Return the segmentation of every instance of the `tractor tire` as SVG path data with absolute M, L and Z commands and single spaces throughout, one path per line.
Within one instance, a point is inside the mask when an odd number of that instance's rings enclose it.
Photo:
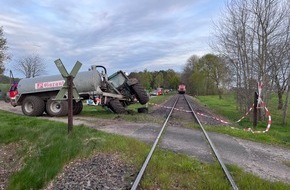
M 138 111 L 138 113 L 148 113 L 148 108 L 144 107 L 139 108 L 137 109 Z
M 45 109 L 45 105 L 44 100 L 37 96 L 26 96 L 22 104 L 22 111 L 25 115 L 30 116 L 38 116 L 42 115 Z
M 125 109 L 125 108 L 122 104 L 118 99 L 115 99 L 111 100 L 108 104 L 108 108 L 112 110 L 114 113 L 121 114 L 126 114 L 127 112 Z
M 81 112 L 83 108 L 83 104 L 82 101 L 75 102 L 77 101 L 73 100 L 73 115 L 77 115 Z
M 46 111 L 48 115 L 53 116 L 59 117 L 60 116 L 66 116 L 68 113 L 68 102 L 66 101 L 58 101 L 50 99 L 49 99 L 46 104 Z
M 149 101 L 149 97 L 144 88 L 138 83 L 135 84 L 131 86 L 131 87 L 135 93 L 135 95 L 137 99 L 142 105 L 145 104 Z

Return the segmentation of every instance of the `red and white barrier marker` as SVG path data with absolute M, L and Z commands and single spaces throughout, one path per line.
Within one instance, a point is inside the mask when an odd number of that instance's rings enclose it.
M 253 133 L 265 133 L 269 131 L 272 123 L 271 115 L 268 109 L 265 105 L 265 104 L 262 99 L 261 96 L 261 95 L 263 84 L 262 82 L 258 82 L 258 108 L 263 108 L 265 109 L 268 116 L 268 123 L 266 129 L 262 131 L 255 131 L 251 128 L 246 128 L 243 130 L 248 131 L 249 131 Z M 254 106 L 254 104 L 253 104 L 246 114 L 240 119 L 236 122 L 238 123 L 239 122 L 246 117 L 253 108 Z

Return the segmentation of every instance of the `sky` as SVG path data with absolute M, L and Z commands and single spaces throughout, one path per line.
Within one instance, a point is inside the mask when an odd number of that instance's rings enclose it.
M 192 55 L 202 56 L 208 53 L 213 53 L 209 45 L 214 31 L 213 23 L 218 19 L 225 4 L 225 0 L 82 0 L 0 0 L 0 26 L 3 26 L 5 36 L 9 49 L 8 53 L 13 57 L 6 65 L 6 74 L 16 64 L 20 57 L 24 57 L 33 54 L 38 54 L 42 59 L 46 67 L 46 75 L 60 74 L 53 61 L 60 58 L 69 73 L 77 60 L 83 64 L 80 70 L 86 71 L 92 65 L 101 65 L 106 67 L 109 74 L 122 70 L 128 73 L 147 70 L 155 71 L 172 69 L 181 73 L 188 58 Z M 23 77 L 19 73 L 15 73 L 16 76 Z

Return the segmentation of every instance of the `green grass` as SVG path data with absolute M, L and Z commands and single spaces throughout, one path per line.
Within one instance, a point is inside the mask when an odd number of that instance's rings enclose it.
M 2 91 L 6 91 L 7 92 L 9 90 L 10 84 L 6 84 L 0 83 L 0 88 Z
M 218 96 L 198 96 L 198 98 L 197 99 L 204 105 L 214 110 L 221 115 L 227 116 L 230 120 L 236 121 L 237 120 L 241 117 L 241 113 L 239 113 L 236 109 L 236 101 L 233 96 L 227 95 L 229 96 L 224 96 L 223 99 L 219 99 Z
M 269 132 L 261 134 L 253 134 L 249 132 L 242 130 L 253 126 L 248 116 L 237 124 L 234 122 L 241 118 L 245 114 L 237 111 L 236 103 L 233 95 L 229 95 L 224 95 L 222 100 L 217 97 L 219 96 L 199 96 L 197 101 L 215 111 L 217 114 L 222 115 L 226 118 L 231 121 L 232 125 L 228 126 L 204 126 L 208 130 L 223 133 L 249 140 L 270 144 L 281 145 L 285 147 L 290 147 L 290 127 L 282 127 L 281 122 L 282 116 L 281 110 L 278 111 L 275 106 L 277 101 L 274 96 L 269 104 L 268 109 L 270 110 L 272 118 L 272 124 Z M 137 104 L 133 104 L 126 109 L 130 110 L 130 114 L 126 115 L 118 115 L 111 113 L 107 110 L 99 106 L 85 106 L 83 111 L 80 115 L 89 116 L 93 116 L 98 118 L 115 119 L 116 118 L 132 122 L 148 122 L 148 121 L 161 124 L 163 123 L 163 118 L 155 117 L 151 115 L 145 114 L 140 114 L 136 112 L 139 107 L 144 107 L 144 105 Z M 174 95 L 174 93 L 161 96 L 157 96 L 150 98 L 148 105 L 149 109 L 155 105 L 153 104 L 160 104 L 165 101 Z M 262 131 L 266 129 L 267 123 L 267 117 L 265 121 L 258 122 L 258 126 L 253 130 L 258 130 Z M 197 125 L 193 125 L 182 121 L 178 121 L 186 127 L 197 127 Z M 241 130 L 234 130 L 230 127 L 236 128 Z M 290 117 L 288 117 L 288 123 L 290 123 Z
M 136 152 L 148 149 L 146 145 L 135 140 L 131 139 L 125 139 L 120 136 L 115 135 L 111 135 L 98 131 L 81 126 L 74 127 L 73 132 L 69 136 L 67 133 L 67 128 L 66 124 L 43 120 L 36 118 L 15 115 L 5 112 L 0 111 L 0 117 L 1 123 L 0 132 L 0 145 L 15 143 L 22 145 L 18 152 L 21 156 L 21 159 L 25 162 L 24 166 L 21 170 L 11 177 L 9 189 L 39 189 L 41 188 L 60 172 L 64 165 L 77 158 L 88 156 L 96 151 L 105 152 L 126 152 L 126 155 L 130 157 L 137 153 L 128 149 L 138 147 Z
M 151 98 L 148 104 L 142 105 L 138 103 L 133 104 L 129 105 L 126 109 L 127 109 L 129 114 L 120 114 L 122 115 L 115 114 L 111 112 L 106 107 L 98 106 L 93 106 L 89 105 L 89 106 L 84 103 L 84 107 L 82 112 L 79 114 L 82 116 L 87 116 L 105 119 L 120 119 L 125 120 L 131 122 L 148 122 L 148 121 L 156 123 L 160 123 L 160 124 L 164 122 L 162 118 L 156 117 L 143 113 L 138 113 L 138 108 L 144 107 L 148 107 L 149 109 L 155 105 L 153 104 L 160 104 L 160 103 L 165 101 L 173 95 L 171 94 L 165 94 L 167 95 L 159 96 L 155 96 Z
M 171 93 L 166 94 L 159 96 L 153 96 L 151 97 L 149 102 L 153 104 L 158 103 L 158 104 L 163 102 L 167 100 L 171 97 L 177 93 L 173 92 Z
M 0 88 L 1 92 L 0 100 L 3 99 L 4 95 L 5 97 L 6 92 L 10 91 L 9 90 L 10 85 L 8 84 L 0 84 Z
M 122 156 L 124 162 L 132 164 L 137 171 L 141 166 L 151 147 L 144 143 L 133 139 L 106 133 L 82 126 L 74 126 L 72 134 L 67 134 L 67 124 L 30 117 L 22 116 L 2 111 L 0 111 L 0 118 L 1 122 L 0 129 L 0 147 L 10 143 L 18 144 L 17 155 L 15 159 L 19 159 L 22 163 L 22 168 L 10 177 L 8 189 L 40 189 L 44 187 L 55 177 L 60 173 L 65 165 L 76 159 L 88 157 L 99 152 L 112 153 L 117 153 Z M 225 179 L 221 170 L 218 164 L 205 164 L 187 156 L 157 149 L 141 182 L 142 189 L 211 189 L 230 189 L 229 184 Z M 231 166 L 230 169 L 240 189 L 289 189 L 290 186 L 280 183 L 268 182 L 255 177 L 249 174 L 242 172 L 239 168 Z M 133 181 L 134 175 L 128 178 Z
M 231 127 L 235 127 L 241 130 L 234 130 L 228 127 L 205 126 L 209 130 L 224 133 L 242 138 L 247 139 L 258 142 L 264 142 L 262 143 L 281 145 L 290 148 L 290 126 L 289 128 L 290 120 L 289 116 L 287 119 L 288 126 L 284 127 L 282 125 L 282 111 L 277 109 L 277 100 L 274 96 L 266 107 L 270 110 L 272 122 L 270 130 L 266 133 L 260 134 L 252 134 L 251 132 L 243 131 L 243 129 L 251 127 L 254 131 L 263 131 L 266 129 L 268 122 L 268 116 L 265 121 L 259 121 L 257 127 L 253 128 L 249 114 L 247 117 L 237 124 L 236 121 L 242 117 L 246 113 L 242 113 L 237 110 L 235 102 L 233 95 L 227 95 L 222 98 L 224 99 L 219 99 L 218 96 L 199 96 L 198 99 L 201 103 L 212 109 L 217 113 L 229 119 L 232 123 Z M 288 112 L 290 115 L 290 107 Z
M 285 165 L 290 168 L 290 161 L 286 162 L 284 162 Z

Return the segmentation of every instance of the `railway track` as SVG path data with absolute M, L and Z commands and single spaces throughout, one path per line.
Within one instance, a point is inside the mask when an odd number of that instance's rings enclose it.
M 180 95 L 177 95 L 175 100 L 170 110 L 157 137 L 154 142 L 152 147 L 143 164 L 140 170 L 139 171 L 137 176 L 131 188 L 131 190 L 136 190 L 140 182 L 153 154 L 162 136 L 165 131 L 168 124 L 167 124 L 176 109 L 181 109 L 177 107 L 179 105 L 181 101 L 185 101 L 188 107 L 189 108 L 187 108 L 192 115 L 192 119 L 193 119 L 198 123 L 200 128 L 206 139 L 211 149 L 219 163 L 224 173 L 226 178 L 230 184 L 230 185 L 234 190 L 238 190 L 238 188 L 230 173 L 224 163 L 222 159 L 214 145 L 203 126 L 192 107 L 191 103 L 187 100 L 187 95 L 182 94 L 178 94 Z M 186 109 L 183 106 L 182 109 Z

